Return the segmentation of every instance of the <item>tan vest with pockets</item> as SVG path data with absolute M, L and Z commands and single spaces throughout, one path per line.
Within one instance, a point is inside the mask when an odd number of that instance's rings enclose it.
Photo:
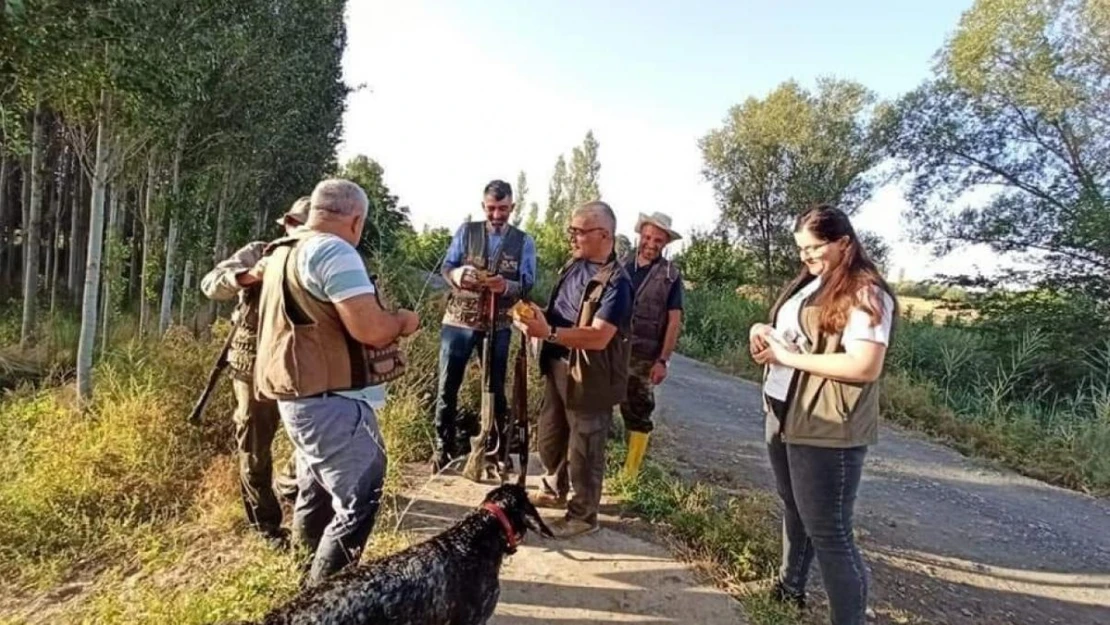
M 782 426 L 782 439 L 785 443 L 820 447 L 845 448 L 876 444 L 879 421 L 879 382 L 855 383 L 838 381 L 797 370 L 794 376 L 788 397 L 787 417 Z M 801 326 L 811 346 L 811 353 L 820 354 L 843 353 L 840 334 L 828 334 L 821 332 L 819 323 L 820 309 L 807 301 L 801 312 Z M 764 396 L 764 408 L 768 407 Z
M 304 288 L 298 275 L 296 259 L 304 241 L 321 234 L 302 229 L 293 235 L 274 241 L 267 249 L 268 260 L 265 267 L 259 304 L 259 334 L 255 376 L 256 396 L 284 400 L 315 396 L 327 392 L 365 388 L 396 378 L 404 369 L 403 360 L 395 345 L 381 350 L 363 345 L 349 335 L 334 305 L 317 299 Z

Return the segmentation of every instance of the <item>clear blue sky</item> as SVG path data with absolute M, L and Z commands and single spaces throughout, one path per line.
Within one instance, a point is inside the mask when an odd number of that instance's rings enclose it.
M 619 230 L 629 234 L 639 212 L 671 212 L 680 231 L 713 225 L 718 213 L 709 186 L 703 181 L 697 140 L 721 122 L 730 107 L 751 96 L 761 97 L 782 82 L 793 78 L 809 89 L 819 75 L 855 79 L 887 98 L 895 98 L 926 79 L 935 56 L 972 0 L 872 0 L 748 2 L 538 2 L 498 0 L 351 0 L 348 16 L 347 81 L 370 87 L 350 98 L 341 157 L 362 153 L 382 162 L 390 188 L 410 207 L 416 224 L 455 226 L 469 214 L 477 215 L 481 187 L 493 177 L 515 181 L 518 170 L 528 173 L 531 200 L 543 207 L 555 157 L 569 152 L 591 128 L 600 142 L 602 196 L 617 209 Z M 861 209 L 856 225 L 882 235 L 895 247 L 894 264 L 912 278 L 954 268 L 943 260 L 922 264 L 920 251 L 904 242 L 900 216 L 906 204 L 897 188 L 884 188 Z M 980 251 L 969 256 L 986 271 L 995 265 L 994 255 Z
M 751 95 L 762 95 L 790 77 L 808 85 L 819 75 L 829 74 L 859 80 L 886 97 L 894 97 L 916 86 L 927 73 L 933 55 L 970 5 L 970 0 L 935 0 L 745 1 L 565 2 L 555 3 L 486 0 L 465 2 L 446 1 L 429 3 L 450 20 L 471 32 L 479 46 L 508 59 L 519 68 L 541 74 L 557 88 L 585 92 L 623 107 L 635 108 L 647 106 L 678 123 L 700 126 L 717 123 L 729 106 Z

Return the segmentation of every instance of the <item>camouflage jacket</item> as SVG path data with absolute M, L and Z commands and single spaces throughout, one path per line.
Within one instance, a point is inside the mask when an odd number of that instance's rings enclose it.
M 238 297 L 238 304 L 231 317 L 235 333 L 228 356 L 229 369 L 232 377 L 251 382 L 257 346 L 258 309 L 260 284 L 245 288 L 238 284 L 236 277 L 252 268 L 261 260 L 267 243 L 263 241 L 254 241 L 242 247 L 206 274 L 201 281 L 201 289 L 205 296 L 215 301 L 226 301 Z

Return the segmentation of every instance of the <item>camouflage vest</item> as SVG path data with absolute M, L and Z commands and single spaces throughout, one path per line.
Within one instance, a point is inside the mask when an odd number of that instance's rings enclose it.
M 261 285 L 254 285 L 240 291 L 239 302 L 233 314 L 234 336 L 232 340 L 228 355 L 228 366 L 229 374 L 235 379 L 247 382 L 251 382 L 253 378 L 253 371 L 257 348 L 259 309 L 259 304 L 261 289 Z
M 678 271 L 668 260 L 660 258 L 651 268 L 634 295 L 634 301 L 632 325 L 632 356 L 639 359 L 654 360 L 660 355 L 667 326 L 668 316 L 667 303 L 671 288 L 679 277 Z
M 468 223 L 464 232 L 462 264 L 486 270 L 493 274 L 499 274 L 507 280 L 519 281 L 524 244 L 524 232 L 506 223 L 499 251 L 493 259 L 488 256 L 486 225 L 485 221 Z M 453 288 L 447 302 L 443 322 L 449 325 L 462 326 L 482 331 L 487 330 L 486 314 L 483 305 L 489 305 L 481 293 Z M 520 297 L 497 296 L 497 314 L 495 324 L 496 329 L 509 328 L 511 321 L 507 312 Z

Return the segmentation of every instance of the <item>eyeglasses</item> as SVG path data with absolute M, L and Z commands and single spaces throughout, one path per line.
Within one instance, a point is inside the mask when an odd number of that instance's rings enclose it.
M 816 245 L 811 245 L 798 248 L 800 255 L 811 255 L 822 249 L 832 243 L 831 241 L 827 241 Z
M 584 236 L 592 232 L 604 230 L 604 228 L 598 227 L 591 228 L 585 229 L 581 229 L 574 227 L 568 227 L 566 230 L 567 234 L 573 237 L 579 237 Z

